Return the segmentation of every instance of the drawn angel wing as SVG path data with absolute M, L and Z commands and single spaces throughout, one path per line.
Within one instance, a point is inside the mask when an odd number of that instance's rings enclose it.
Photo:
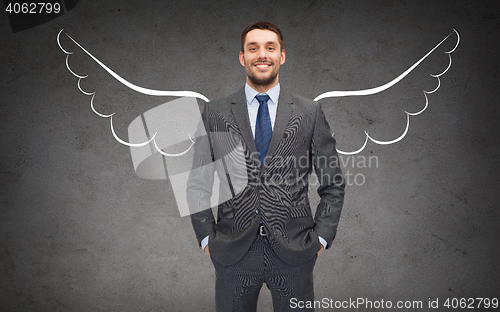
M 151 143 L 161 155 L 169 157 L 176 157 L 184 155 L 190 150 L 194 143 L 194 142 L 189 133 L 187 134 L 191 143 L 189 148 L 182 152 L 173 154 L 164 152 L 157 144 L 156 132 L 146 141 L 139 143 L 133 143 L 127 142 L 118 137 L 113 126 L 113 115 L 116 113 L 107 114 L 103 114 L 97 111 L 94 106 L 94 98 L 97 92 L 87 92 L 82 89 L 81 84 L 81 80 L 87 78 L 87 75 L 79 75 L 72 70 L 69 65 L 69 56 L 74 53 L 66 50 L 61 46 L 60 37 L 64 29 L 60 30 L 57 36 L 57 43 L 59 47 L 66 55 L 66 59 L 65 63 L 69 72 L 78 78 L 77 88 L 84 94 L 91 97 L 90 104 L 92 111 L 99 116 L 105 118 L 109 118 L 110 120 L 111 131 L 115 139 L 122 144 L 131 147 L 144 147 Z M 166 91 L 149 89 L 135 85 L 126 80 L 109 68 L 88 51 L 75 40 L 66 33 L 64 34 L 79 47 L 83 51 L 112 76 L 124 85 L 135 91 L 146 95 L 161 96 L 190 97 L 199 98 L 209 103 L 209 99 L 203 95 L 199 93 L 191 91 Z
M 435 93 L 439 89 L 441 84 L 440 77 L 446 73 L 450 68 L 452 64 L 452 59 L 451 55 L 459 45 L 460 39 L 459 33 L 454 28 L 453 30 L 456 35 L 457 39 L 455 46 L 449 51 L 445 52 L 449 56 L 449 61 L 448 65 L 444 71 L 438 74 L 430 74 L 430 76 L 437 79 L 437 87 L 431 91 L 422 90 L 425 97 L 425 105 L 420 111 L 414 112 L 405 111 L 406 115 L 406 127 L 402 134 L 396 138 L 388 141 L 376 140 L 369 135 L 367 131 L 364 131 L 366 137 L 363 145 L 357 150 L 349 152 L 342 151 L 337 149 L 337 153 L 345 155 L 352 155 L 357 154 L 364 150 L 369 140 L 380 145 L 386 145 L 393 144 L 402 140 L 406 135 L 408 133 L 410 121 L 410 116 L 415 116 L 420 114 L 425 111 L 428 106 L 429 102 L 427 94 Z M 330 91 L 317 96 L 313 101 L 318 101 L 325 98 L 337 97 L 360 96 L 372 95 L 386 90 L 393 86 L 402 80 L 449 38 L 454 33 L 452 32 L 419 60 L 404 72 L 391 81 L 381 86 L 363 90 L 341 91 Z

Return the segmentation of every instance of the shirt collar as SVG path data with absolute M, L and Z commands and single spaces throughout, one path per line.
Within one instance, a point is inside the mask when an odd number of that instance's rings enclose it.
M 272 102 L 272 103 L 277 104 L 279 99 L 280 87 L 280 86 L 279 82 L 276 86 L 265 92 L 270 98 Z M 259 94 L 259 92 L 258 92 L 251 87 L 246 82 L 245 87 L 245 92 L 247 103 L 251 103 L 254 100 L 255 96 Z

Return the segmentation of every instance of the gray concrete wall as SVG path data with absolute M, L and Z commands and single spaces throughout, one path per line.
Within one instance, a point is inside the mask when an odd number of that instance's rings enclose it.
M 463 40 L 453 55 L 453 67 L 441 78 L 441 88 L 429 97 L 429 108 L 411 119 L 408 135 L 398 144 L 384 146 L 371 143 L 355 158 L 375 156 L 379 163 L 366 166 L 347 164 L 343 171 L 358 176 L 359 185 L 348 186 L 345 205 L 336 240 L 319 258 L 315 270 L 316 297 L 343 300 L 366 298 L 373 301 L 422 300 L 426 306 L 429 299 L 439 298 L 441 307 L 446 298 L 500 297 L 498 180 L 499 134 L 499 6 L 497 1 L 265 1 L 246 3 L 234 1 L 81 1 L 69 12 L 45 24 L 13 34 L 5 13 L 0 14 L 1 87 L 0 228 L 0 310 L 5 311 L 214 311 L 214 271 L 210 260 L 199 250 L 188 218 L 180 218 L 168 181 L 143 180 L 134 174 L 129 149 L 115 141 L 109 130 L 109 120 L 97 116 L 90 110 L 89 99 L 76 88 L 77 79 L 64 66 L 65 56 L 56 44 L 56 35 L 62 28 L 120 75 L 141 86 L 165 90 L 196 90 L 211 99 L 227 96 L 245 83 L 245 70 L 238 64 L 239 34 L 246 25 L 257 20 L 269 20 L 280 26 L 285 36 L 287 59 L 280 76 L 283 87 L 310 98 L 330 90 L 361 89 L 382 85 L 403 72 L 455 28 Z M 452 47 L 455 38 L 394 88 L 370 97 L 321 100 L 342 150 L 356 150 L 364 141 L 363 130 L 384 141 L 400 136 L 406 125 L 405 110 L 416 111 L 425 105 L 421 90 L 432 90 L 437 82 L 427 74 L 436 74 L 446 67 L 448 58 L 442 52 Z M 165 100 L 130 93 L 84 55 L 76 53 L 70 60 L 75 72 L 92 75 L 81 85 L 87 90 L 100 90 L 95 104 L 104 112 L 116 112 L 117 134 L 125 138 L 127 125 L 137 116 Z M 270 293 L 263 288 L 258 311 L 271 311 Z M 78 51 L 64 38 L 66 48 Z M 318 203 L 312 188 L 311 203 Z

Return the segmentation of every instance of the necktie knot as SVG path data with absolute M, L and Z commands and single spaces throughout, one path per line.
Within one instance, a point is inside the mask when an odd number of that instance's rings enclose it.
M 259 94 L 254 97 L 258 100 L 259 104 L 267 103 L 270 98 L 267 94 Z

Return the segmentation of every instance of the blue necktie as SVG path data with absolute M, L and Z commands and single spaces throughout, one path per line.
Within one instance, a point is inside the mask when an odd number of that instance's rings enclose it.
M 268 150 L 272 135 L 272 129 L 270 117 L 267 103 L 270 97 L 266 94 L 261 95 L 256 95 L 255 99 L 256 98 L 259 102 L 259 107 L 257 115 L 256 125 L 255 130 L 255 142 L 256 146 L 259 156 L 261 166 L 265 165 L 264 164 L 264 160 Z

